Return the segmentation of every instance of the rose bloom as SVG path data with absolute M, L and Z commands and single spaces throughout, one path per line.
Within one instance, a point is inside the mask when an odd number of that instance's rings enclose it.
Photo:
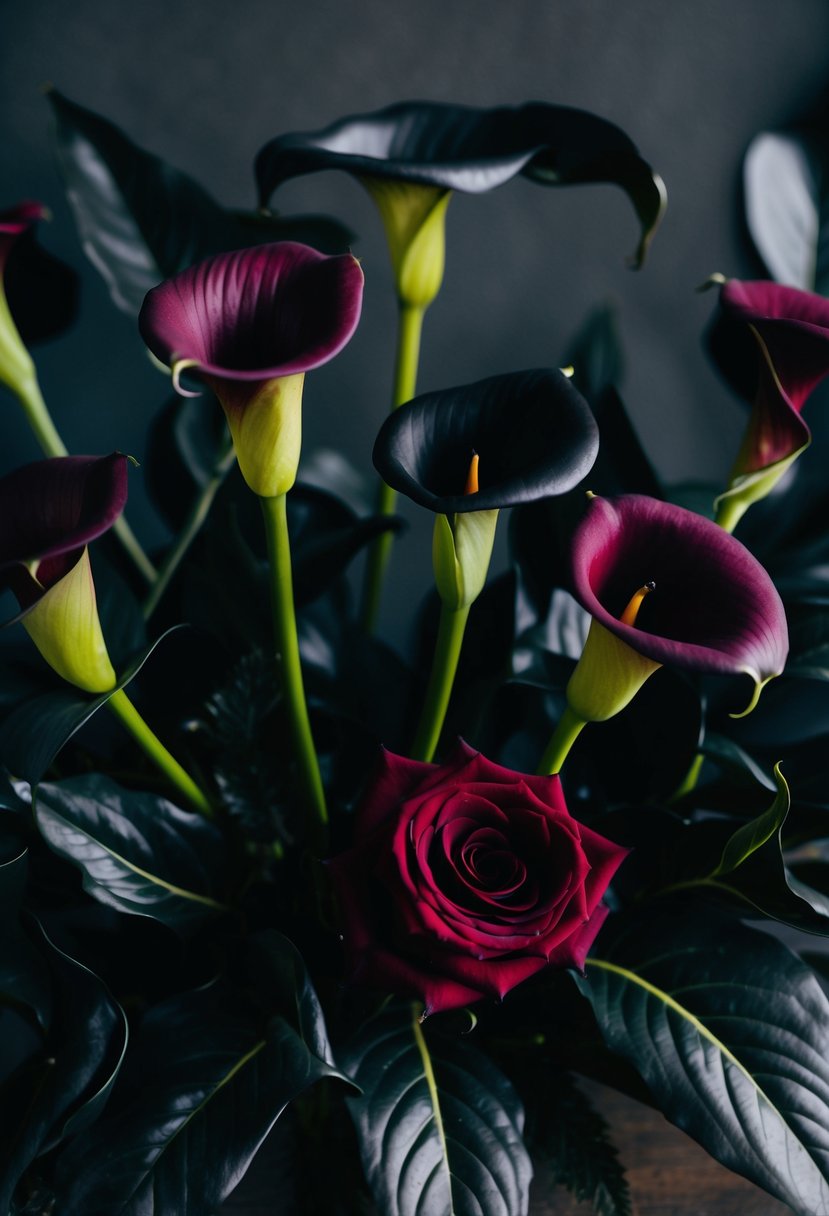
M 385 751 L 358 811 L 354 847 L 329 863 L 344 915 L 346 944 L 354 981 L 422 999 L 427 1014 L 462 1006 L 488 996 L 498 998 L 548 965 L 580 969 L 609 909 L 600 901 L 627 851 L 576 821 L 567 810 L 558 777 L 526 775 L 498 766 L 460 741 L 450 758 L 438 765 L 409 760 Z

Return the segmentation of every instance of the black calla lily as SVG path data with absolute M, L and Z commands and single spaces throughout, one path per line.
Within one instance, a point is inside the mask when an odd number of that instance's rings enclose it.
M 394 488 L 430 510 L 448 515 L 477 511 L 495 510 L 561 494 L 573 488 L 590 471 L 598 451 L 598 428 L 587 403 L 564 374 L 555 369 L 538 369 L 496 376 L 470 385 L 424 394 L 402 406 L 386 419 L 377 437 L 372 458 L 379 473 Z M 474 493 L 463 493 L 472 451 L 479 455 L 479 490 Z
M 417 101 L 400 103 L 375 112 L 347 117 L 319 131 L 291 133 L 275 137 L 260 152 L 256 161 L 256 174 L 263 205 L 280 184 L 293 177 L 326 169 L 341 169 L 359 177 L 389 179 L 467 193 L 486 192 L 520 175 L 546 186 L 604 181 L 617 184 L 628 193 L 643 229 L 633 262 L 640 266 L 666 203 L 663 183 L 642 158 L 630 138 L 616 125 L 583 110 L 541 102 L 483 109 L 443 103 Z

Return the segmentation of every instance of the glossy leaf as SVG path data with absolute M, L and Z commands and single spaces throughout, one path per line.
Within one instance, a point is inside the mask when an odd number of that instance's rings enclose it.
M 527 1212 L 531 1162 L 522 1141 L 523 1110 L 510 1084 L 485 1055 L 467 1042 L 442 1038 L 418 1022 L 419 1008 L 393 1005 L 371 1021 L 341 1055 L 341 1062 L 363 1093 L 346 1099 L 358 1134 L 365 1173 L 379 1209 L 387 1216 L 517 1216 Z
M 148 290 L 201 259 L 219 252 L 280 240 L 299 240 L 333 253 L 347 249 L 352 234 L 336 221 L 323 217 L 265 217 L 226 210 L 193 179 L 137 146 L 115 125 L 52 89 L 48 95 L 56 118 L 58 158 L 84 249 L 104 280 L 117 307 L 136 315 Z
M 28 872 L 28 855 L 26 849 L 21 849 L 18 841 L 9 851 L 17 854 L 0 864 L 0 1008 L 12 1008 L 43 1033 L 48 1028 L 52 1013 L 52 995 L 47 971 L 42 959 L 21 928 L 19 918 Z
M 249 1001 L 227 983 L 219 982 L 211 987 L 182 994 L 151 1010 L 143 1022 L 106 1119 L 62 1155 L 57 1166 L 59 1209 L 66 1216 L 168 1216 L 202 1216 L 220 1204 L 240 1180 L 258 1148 L 287 1104 L 320 1078 L 340 1076 L 329 1060 L 316 1054 L 319 1038 L 306 1039 L 307 1021 L 288 1004 L 263 1021 Z M 280 949 L 305 974 L 293 948 L 282 938 Z
M 96 696 L 90 696 L 67 686 L 39 693 L 25 701 L 7 715 L 0 726 L 0 759 L 11 773 L 35 786 L 61 749 L 110 698 L 115 688 Z M 117 683 L 116 689 L 126 687 L 135 677 L 158 645 L 172 631 L 168 631 L 145 648 Z
M 617 917 L 587 965 L 586 978 L 576 981 L 591 1002 L 607 1045 L 637 1067 L 663 1114 L 702 1144 L 714 1157 L 788 1203 L 799 1216 L 811 1216 L 829 1207 L 829 1003 L 811 970 L 777 940 L 733 921 L 728 921 L 686 901 L 655 916 L 649 910 L 637 918 Z
M 226 442 L 227 428 L 219 405 L 211 395 L 203 394 L 197 398 L 173 396 L 154 419 L 148 438 L 148 446 L 143 468 L 149 493 L 168 525 L 176 532 L 181 528 L 196 497 L 214 476 Z
M 744 161 L 744 185 L 747 222 L 752 239 L 771 276 L 780 283 L 825 294 L 829 291 L 829 207 L 825 187 L 826 174 L 829 169 L 829 140 L 824 130 L 794 130 L 760 133 L 750 144 Z
M 586 111 L 543 103 L 485 109 L 430 102 L 402 102 L 375 112 L 347 117 L 322 130 L 281 135 L 272 140 L 257 155 L 256 172 L 263 204 L 280 184 L 298 175 L 337 167 L 359 177 L 387 179 L 471 193 L 487 192 L 519 175 L 547 186 L 603 181 L 619 184 L 630 197 L 643 231 L 634 261 L 639 265 L 665 207 L 665 193 L 661 180 L 641 158 L 631 140 L 616 126 Z
M 162 797 L 122 788 L 105 776 L 94 774 L 38 786 L 35 798 L 35 818 L 41 833 L 54 852 L 82 870 L 84 889 L 97 900 L 126 913 L 150 916 L 184 933 L 226 910 L 221 901 L 224 849 L 221 832 L 203 817 L 184 812 Z
M 127 1041 L 126 1017 L 96 975 L 57 948 L 39 928 L 37 934 L 52 977 L 55 1017 L 42 1052 L 24 1065 L 19 1075 L 6 1084 L 0 1109 L 0 1210 L 7 1212 L 19 1178 L 38 1155 L 87 1130 L 101 1113 L 119 1073 Z

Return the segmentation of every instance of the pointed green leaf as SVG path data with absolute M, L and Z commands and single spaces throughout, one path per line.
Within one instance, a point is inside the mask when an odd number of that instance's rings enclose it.
M 441 1038 L 419 1022 L 419 1008 L 394 1005 L 372 1019 L 341 1055 L 341 1063 L 362 1091 L 362 1096 L 346 1099 L 358 1134 L 365 1172 L 380 1211 L 387 1216 L 518 1216 L 528 1211 L 528 1188 L 533 1168 L 522 1140 L 523 1110 L 511 1085 L 486 1056 L 466 1042 Z
M 607 1045 L 637 1067 L 663 1113 L 701 1143 L 716 1158 L 789 1204 L 801 1216 L 829 1211 L 829 1002 L 811 970 L 777 940 L 685 900 L 654 917 L 652 907 L 637 916 L 614 917 L 578 985 L 591 1002 Z
M 38 786 L 35 798 L 35 819 L 50 848 L 82 870 L 84 889 L 98 901 L 127 913 L 151 916 L 182 932 L 194 929 L 208 919 L 226 910 L 220 899 L 225 854 L 222 833 L 202 816 L 184 812 L 162 797 L 123 788 L 103 775 L 94 774 Z

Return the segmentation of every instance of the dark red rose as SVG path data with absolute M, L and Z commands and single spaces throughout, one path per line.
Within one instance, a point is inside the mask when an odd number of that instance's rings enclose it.
M 567 809 L 558 777 L 527 775 L 500 767 L 459 741 L 453 755 L 441 765 L 413 761 L 385 751 L 358 812 L 354 848 L 329 863 L 344 914 L 346 944 L 355 981 L 423 999 L 426 1014 L 461 1006 L 488 996 L 499 998 L 548 965 L 581 968 L 608 910 L 601 898 L 627 851 L 575 821 Z

